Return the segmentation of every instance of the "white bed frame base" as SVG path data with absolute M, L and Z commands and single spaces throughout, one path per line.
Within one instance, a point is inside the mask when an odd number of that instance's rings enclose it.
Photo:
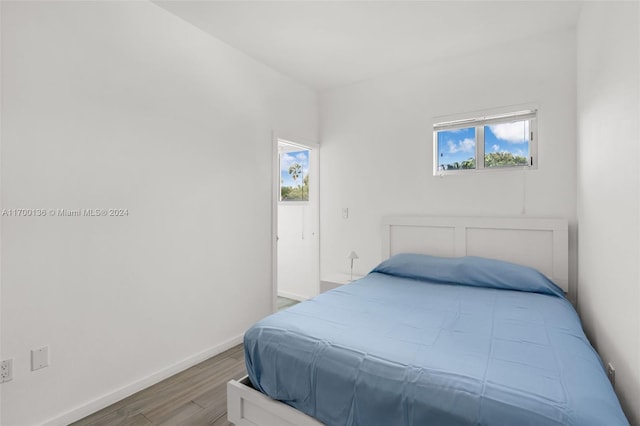
M 238 426 L 322 426 L 322 424 L 313 418 L 281 402 L 274 400 L 254 389 L 247 375 L 239 381 L 233 380 L 227 383 L 227 412 L 228 420 Z
M 542 272 L 567 292 L 568 288 L 568 227 L 566 219 L 531 218 L 459 217 L 407 216 L 388 216 L 383 219 L 382 232 L 382 261 L 397 253 L 408 252 L 427 254 L 446 257 L 457 257 L 469 255 L 498 259 L 532 267 Z M 281 402 L 270 398 L 253 388 L 246 376 L 238 381 L 233 380 L 227 383 L 227 400 L 228 420 L 238 426 L 322 426 L 317 420 Z

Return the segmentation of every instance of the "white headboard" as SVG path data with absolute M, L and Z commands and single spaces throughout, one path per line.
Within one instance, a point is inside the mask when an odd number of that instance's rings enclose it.
M 405 216 L 387 216 L 383 220 L 382 247 L 382 260 L 386 259 L 395 254 L 406 252 L 426 254 L 445 257 L 478 256 L 502 260 L 535 268 L 551 279 L 566 292 L 568 291 L 568 225 L 566 219 L 532 218 L 463 217 Z

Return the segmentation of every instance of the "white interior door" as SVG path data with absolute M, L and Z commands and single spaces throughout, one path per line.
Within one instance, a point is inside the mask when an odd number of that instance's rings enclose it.
M 319 193 L 318 174 L 319 158 L 317 146 L 300 144 L 288 141 L 278 140 L 277 161 L 278 165 L 277 206 L 277 295 L 296 300 L 305 300 L 319 294 Z

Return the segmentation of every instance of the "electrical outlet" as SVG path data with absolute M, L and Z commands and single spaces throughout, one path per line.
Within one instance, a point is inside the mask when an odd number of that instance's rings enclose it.
M 0 383 L 4 383 L 12 380 L 12 369 L 13 359 L 9 359 L 1 361 L 0 366 Z
M 347 208 L 342 208 L 342 218 L 344 219 L 348 219 L 349 217 L 349 209 Z
M 615 388 L 615 369 L 611 363 L 609 363 L 608 362 L 606 372 L 607 370 L 607 375 L 613 387 L 614 386 Z

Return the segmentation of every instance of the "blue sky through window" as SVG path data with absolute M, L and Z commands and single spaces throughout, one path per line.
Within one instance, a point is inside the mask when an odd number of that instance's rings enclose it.
M 509 160 L 505 163 L 495 163 L 495 157 L 491 158 L 494 162 L 490 164 L 485 163 L 485 167 L 500 165 L 521 165 L 529 159 L 529 120 L 518 121 L 488 125 L 484 125 L 484 149 L 486 158 L 493 153 L 509 153 L 516 157 L 525 157 L 519 161 Z M 465 161 L 475 159 L 476 151 L 476 131 L 475 127 L 439 131 L 437 135 L 438 159 L 438 169 L 442 170 L 462 168 Z
M 307 176 L 309 171 L 309 151 L 303 151 L 287 152 L 280 154 L 280 166 L 281 186 L 289 186 L 296 187 L 303 184 L 303 177 Z M 295 183 L 292 177 L 289 173 L 289 167 L 296 163 L 301 165 L 302 171 L 302 176 L 298 177 Z
M 485 137 L 485 155 L 495 152 L 507 152 L 516 156 L 529 157 L 529 120 L 507 123 L 503 123 L 495 125 L 488 125 L 484 127 Z
M 438 132 L 438 168 L 443 165 L 448 165 L 461 162 L 475 157 L 475 146 L 476 142 L 475 127 L 468 128 L 449 130 Z

